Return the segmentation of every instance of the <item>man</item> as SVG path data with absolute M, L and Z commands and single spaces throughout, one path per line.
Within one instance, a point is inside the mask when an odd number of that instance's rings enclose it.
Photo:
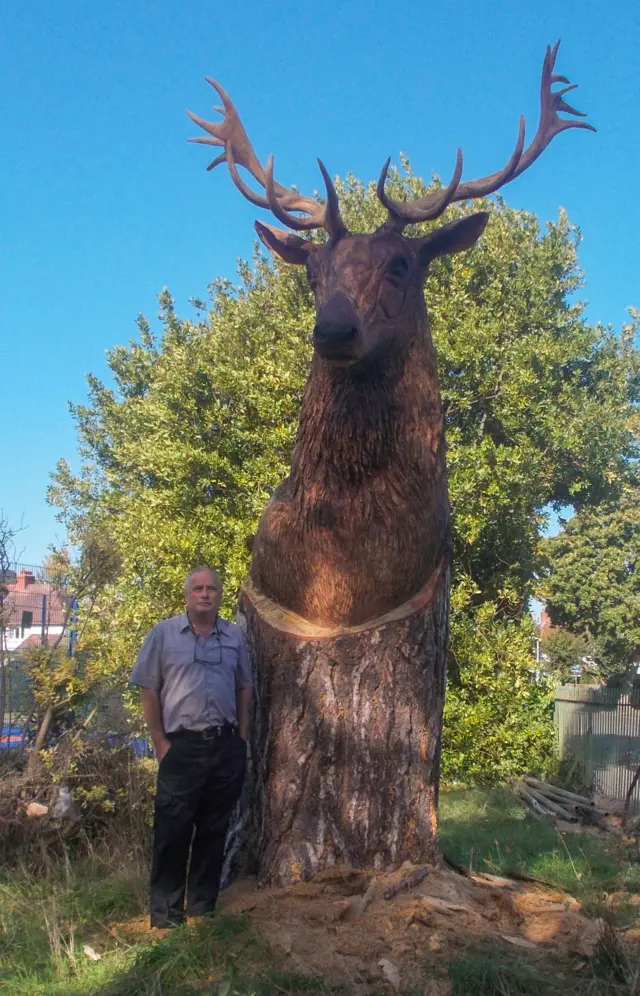
M 218 573 L 207 567 L 198 567 L 187 577 L 185 585 L 186 613 L 157 624 L 148 635 L 136 661 L 131 681 L 140 687 L 144 715 L 159 763 L 155 804 L 150 913 L 151 927 L 166 927 L 181 924 L 186 916 L 197 916 L 213 912 L 218 895 L 226 835 L 233 806 L 239 798 L 244 778 L 252 692 L 252 675 L 241 629 L 217 617 L 223 591 Z M 191 859 L 187 876 L 190 846 Z

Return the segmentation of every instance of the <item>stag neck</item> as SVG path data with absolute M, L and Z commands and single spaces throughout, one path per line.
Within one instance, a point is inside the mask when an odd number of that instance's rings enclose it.
M 388 356 L 385 363 L 358 364 L 357 367 L 333 369 L 315 354 L 303 398 L 298 431 L 292 456 L 291 477 L 295 490 L 303 493 L 329 483 L 332 491 L 359 488 L 365 479 L 397 464 L 412 434 L 418 427 L 421 412 L 430 411 L 439 420 L 440 402 L 436 376 L 435 356 L 427 329 L 418 328 L 403 352 Z

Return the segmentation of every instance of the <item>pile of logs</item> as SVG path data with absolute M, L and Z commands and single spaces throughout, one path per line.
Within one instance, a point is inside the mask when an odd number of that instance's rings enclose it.
M 568 822 L 581 822 L 598 826 L 604 829 L 609 829 L 604 819 L 610 814 L 598 807 L 586 797 L 546 783 L 532 777 L 526 776 L 521 783 L 516 786 L 516 792 L 536 815 L 558 817 Z

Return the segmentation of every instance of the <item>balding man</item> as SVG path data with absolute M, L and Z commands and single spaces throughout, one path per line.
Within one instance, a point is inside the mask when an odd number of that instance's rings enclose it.
M 198 567 L 185 579 L 186 613 L 157 624 L 148 635 L 139 654 L 130 681 L 141 688 L 142 708 L 159 762 L 155 807 L 150 912 L 151 927 L 178 926 L 187 917 L 213 913 L 220 885 L 225 840 L 231 813 L 240 795 L 244 778 L 252 692 L 252 677 L 242 630 L 218 617 L 223 587 L 217 572 L 208 567 Z M 190 847 L 191 860 L 187 871 Z

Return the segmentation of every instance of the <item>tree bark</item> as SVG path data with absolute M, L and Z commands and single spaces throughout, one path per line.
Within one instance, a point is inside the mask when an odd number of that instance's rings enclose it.
M 314 627 L 266 599 L 247 583 L 239 601 L 257 680 L 255 717 L 252 741 L 253 799 L 249 838 L 260 883 L 286 885 L 311 878 L 321 870 L 338 862 L 361 868 L 388 869 L 408 860 L 419 865 L 437 860 L 437 816 L 442 716 L 448 643 L 449 567 L 444 560 L 423 588 L 412 600 L 373 622 L 332 631 Z
M 49 704 L 46 708 L 37 733 L 34 745 L 29 756 L 27 767 L 27 774 L 30 775 L 34 772 L 40 751 L 45 743 L 53 717 L 54 709 L 53 705 Z

